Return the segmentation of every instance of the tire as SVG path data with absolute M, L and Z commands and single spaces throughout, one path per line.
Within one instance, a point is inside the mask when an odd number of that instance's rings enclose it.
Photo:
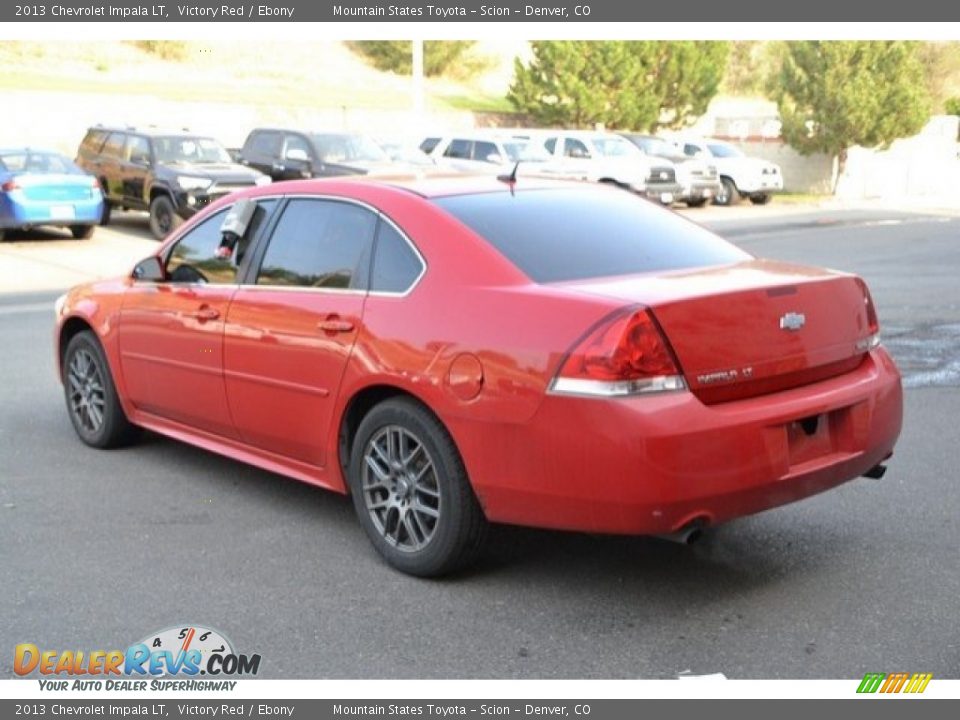
M 706 204 L 707 200 L 706 198 L 701 198 L 693 200 L 687 200 L 686 203 L 689 208 L 701 208 Z
M 749 196 L 750 202 L 755 205 L 764 205 L 769 203 L 772 197 L 769 193 L 760 193 Z
M 104 449 L 124 445 L 134 440 L 139 429 L 128 421 L 120 404 L 105 355 L 97 338 L 91 331 L 83 331 L 74 336 L 68 344 L 64 356 L 62 374 L 65 399 L 69 416 L 77 434 L 84 443 L 92 447 Z
M 162 240 L 180 225 L 182 221 L 176 213 L 173 202 L 167 194 L 158 194 L 151 202 L 149 208 L 149 218 L 150 230 L 156 239 Z
M 481 551 L 488 524 L 470 485 L 464 465 L 452 439 L 440 421 L 418 402 L 408 398 L 388 399 L 370 410 L 357 429 L 350 458 L 349 479 L 354 506 L 361 525 L 377 551 L 391 566 L 407 574 L 422 577 L 436 577 L 461 569 L 475 560 Z
M 0 242 L 2 242 L 5 240 L 6 230 L 2 228 L 0 228 Z
M 73 225 L 69 227 L 72 236 L 76 239 L 89 239 L 94 235 L 95 227 L 94 225 Z
M 101 215 L 99 223 L 101 226 L 105 226 L 109 224 L 111 220 L 112 210 L 112 206 L 108 200 L 104 197 Z M 101 186 L 106 188 L 106 186 L 101 179 Z
M 721 187 L 714 199 L 714 204 L 721 206 L 730 206 L 735 204 L 740 201 L 740 196 L 735 184 L 731 178 L 723 177 L 721 180 Z

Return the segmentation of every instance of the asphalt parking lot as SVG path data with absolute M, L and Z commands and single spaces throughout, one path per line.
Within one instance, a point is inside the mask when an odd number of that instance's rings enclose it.
M 11 647 L 23 641 L 58 649 L 120 649 L 158 629 L 189 622 L 221 629 L 241 652 L 262 654 L 261 676 L 276 678 L 355 677 L 662 678 L 720 672 L 731 678 L 855 678 L 866 672 L 920 671 L 960 678 L 960 508 L 957 418 L 960 404 L 960 218 L 872 210 L 703 217 L 723 235 L 755 254 L 855 271 L 867 278 L 879 310 L 885 341 L 900 362 L 907 387 L 904 433 L 884 480 L 859 479 L 827 494 L 714 529 L 689 549 L 654 539 L 603 537 L 498 527 L 482 564 L 467 575 L 441 581 L 415 580 L 388 569 L 369 547 L 346 499 L 154 435 L 137 446 L 107 453 L 86 448 L 74 437 L 55 377 L 51 340 L 53 287 L 30 293 L 0 293 L 0 377 L 0 678 L 13 676 Z M 0 252 L 49 264 L 67 256 L 64 273 L 99 274 L 109 261 L 126 268 L 153 243 L 134 221 L 99 231 L 89 251 L 49 233 L 21 237 Z M 78 271 L 72 258 L 101 253 Z

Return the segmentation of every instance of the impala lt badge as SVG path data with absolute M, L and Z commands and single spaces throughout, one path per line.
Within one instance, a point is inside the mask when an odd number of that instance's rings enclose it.
M 802 328 L 806 321 L 806 316 L 802 313 L 789 312 L 779 318 L 779 326 L 781 330 L 796 331 Z

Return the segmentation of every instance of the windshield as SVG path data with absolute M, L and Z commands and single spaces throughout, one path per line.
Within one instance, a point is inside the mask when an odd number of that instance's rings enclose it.
M 744 153 L 737 148 L 729 145 L 717 143 L 709 143 L 707 146 L 714 157 L 725 158 L 744 157 Z
M 0 171 L 6 171 L 19 173 L 58 174 L 83 174 L 82 170 L 64 156 L 54 153 L 22 151 L 0 154 Z
M 198 164 L 221 163 L 232 163 L 231 159 L 225 148 L 217 141 L 211 138 L 178 136 L 180 137 L 158 137 L 153 139 L 155 155 L 158 163 L 191 163 Z
M 524 161 L 543 161 L 550 158 L 544 147 L 537 143 L 533 143 L 528 140 L 512 140 L 503 142 L 503 148 L 511 162 Z
M 638 153 L 640 151 L 628 141 L 619 137 L 611 137 L 600 136 L 592 138 L 593 144 L 599 154 L 606 157 L 629 157 Z
M 633 142 L 643 149 L 647 154 L 661 156 L 666 156 L 677 155 L 677 148 L 662 138 L 651 137 L 633 137 Z
M 343 134 L 314 134 L 311 138 L 321 162 L 330 163 L 335 163 L 351 161 L 374 162 L 389 162 L 390 158 L 378 144 L 368 137 L 363 135 Z

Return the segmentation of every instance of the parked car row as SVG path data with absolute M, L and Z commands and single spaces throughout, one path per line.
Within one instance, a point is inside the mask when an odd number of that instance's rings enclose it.
M 767 203 L 772 194 L 783 189 L 782 173 L 775 164 L 745 156 L 734 146 L 718 141 L 693 138 L 673 141 L 649 135 L 587 131 L 537 130 L 466 131 L 448 136 L 431 135 L 421 142 L 420 149 L 442 166 L 457 171 L 502 171 L 503 167 L 522 163 L 526 174 L 549 175 L 615 184 L 667 205 L 679 202 L 697 208 L 712 200 L 717 205 L 731 205 L 744 196 L 756 204 Z
M 361 175 L 404 175 L 436 168 L 447 172 L 538 175 L 617 185 L 667 206 L 678 202 L 697 208 L 710 201 L 727 206 L 743 197 L 762 205 L 783 188 L 783 177 L 777 165 L 745 156 L 736 147 L 719 141 L 686 137 L 675 140 L 630 133 L 543 129 L 481 130 L 425 137 L 417 147 L 390 140 L 380 143 L 361 133 L 308 131 L 273 127 L 253 128 L 242 147 L 230 152 L 215 138 L 181 129 L 142 128 L 99 125 L 89 128 L 78 149 L 75 163 L 56 153 L 25 148 L 0 150 L 0 240 L 7 230 L 46 225 L 67 227 L 77 239 L 91 237 L 96 224 L 109 224 L 113 208 L 148 212 L 151 234 L 160 239 L 210 203 L 234 191 L 278 181 Z

